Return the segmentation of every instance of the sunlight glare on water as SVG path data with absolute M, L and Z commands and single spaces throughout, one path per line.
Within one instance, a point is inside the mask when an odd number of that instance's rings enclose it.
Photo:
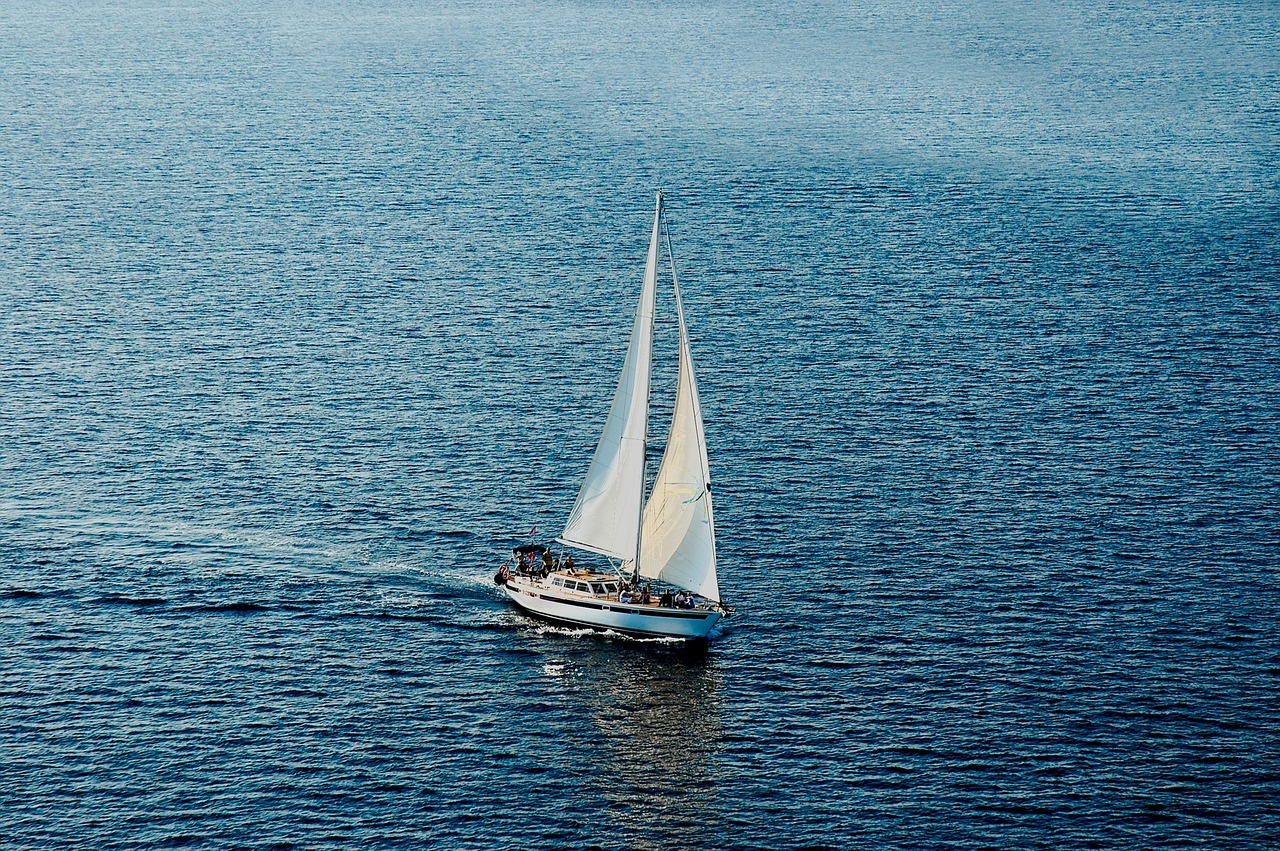
M 0 9 L 0 500 L 0 828 L 15 847 L 1044 848 L 1265 847 L 1280 830 L 1274 795 L 1280 740 L 1278 312 L 1280 9 L 1266 3 L 903 3 L 744 5 L 250 2 L 186 5 L 15 0 Z M 509 547 L 562 529 L 616 384 L 644 257 L 653 190 L 664 187 L 710 444 L 722 590 L 738 609 L 705 653 L 536 624 L 507 605 L 490 580 Z

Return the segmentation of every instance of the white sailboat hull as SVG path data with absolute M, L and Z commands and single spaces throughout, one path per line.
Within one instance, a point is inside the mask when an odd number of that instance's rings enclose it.
M 715 609 L 678 609 L 623 603 L 605 598 L 571 594 L 535 580 L 531 581 L 523 577 L 512 577 L 502 588 L 511 600 L 529 613 L 551 621 L 571 626 L 614 631 L 633 636 L 674 638 L 689 640 L 705 640 L 723 614 Z

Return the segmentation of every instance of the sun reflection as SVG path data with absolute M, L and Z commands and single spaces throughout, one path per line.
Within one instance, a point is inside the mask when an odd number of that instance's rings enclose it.
M 625 834 L 628 847 L 646 847 L 668 831 L 704 823 L 714 801 L 715 785 L 712 768 L 722 733 L 721 700 L 722 672 L 714 656 L 667 644 L 621 647 L 611 642 L 595 641 L 543 667 L 548 676 L 563 677 L 567 666 L 572 676 L 560 681 L 571 685 L 573 695 L 582 702 L 599 737 L 598 790 L 606 802 L 609 819 Z

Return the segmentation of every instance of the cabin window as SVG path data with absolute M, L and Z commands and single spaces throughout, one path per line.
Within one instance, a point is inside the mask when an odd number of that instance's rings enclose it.
M 589 588 L 587 584 L 580 582 L 575 582 L 575 589 L 580 592 L 589 593 Z
M 563 579 L 559 577 L 552 578 L 552 585 L 555 587 L 564 587 L 565 583 Z
M 598 583 L 592 583 L 592 592 L 597 595 L 601 595 L 605 593 L 605 585 Z
M 617 583 L 606 583 L 605 585 L 606 593 L 611 594 L 617 594 L 619 589 Z

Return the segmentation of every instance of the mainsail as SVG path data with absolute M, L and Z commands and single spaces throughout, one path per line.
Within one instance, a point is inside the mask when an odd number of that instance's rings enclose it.
M 710 478 L 701 410 L 673 258 L 672 277 L 679 328 L 679 360 L 677 393 L 666 447 L 653 488 L 645 508 L 641 538 L 640 574 L 692 591 L 714 601 L 719 601 Z
M 626 359 L 604 430 L 564 531 L 558 540 L 563 543 L 623 560 L 634 560 L 638 549 L 644 481 L 652 339 L 659 246 L 659 227 L 662 199 L 659 193 L 641 293 Z

